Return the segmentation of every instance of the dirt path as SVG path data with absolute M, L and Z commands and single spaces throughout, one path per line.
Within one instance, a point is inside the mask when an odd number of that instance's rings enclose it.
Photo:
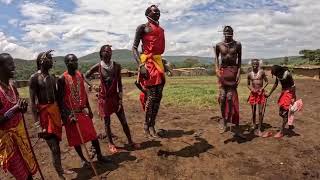
M 142 129 L 143 115 L 137 100 L 125 99 L 125 110 L 133 136 L 136 142 L 142 143 L 142 149 L 134 151 L 126 151 L 110 156 L 114 160 L 113 164 L 104 165 L 97 163 L 98 172 L 109 179 L 228 179 L 268 179 L 272 180 L 283 179 L 320 179 L 320 115 L 319 110 L 320 90 L 320 82 L 315 80 L 298 80 L 297 81 L 297 95 L 302 98 L 305 104 L 304 111 L 296 115 L 295 133 L 280 140 L 272 138 L 258 138 L 245 132 L 247 137 L 246 142 L 232 137 L 230 132 L 221 135 L 217 132 L 219 115 L 219 109 L 217 105 L 211 109 L 201 109 L 182 108 L 171 106 L 161 107 L 157 121 L 158 128 L 164 129 L 164 138 L 150 142 L 144 138 Z M 73 149 L 67 147 L 66 140 L 61 143 L 63 165 L 67 168 L 73 168 L 78 174 L 67 178 L 74 179 L 91 179 L 92 173 L 90 169 L 80 169 L 80 161 Z M 47 179 L 58 179 L 51 164 L 51 157 L 47 145 L 43 142 L 39 142 L 36 146 L 36 152 L 43 171 Z M 268 102 L 265 119 L 265 126 L 268 130 L 275 131 L 280 124 L 276 102 L 278 95 L 275 93 Z M 112 131 L 118 138 L 115 142 L 120 146 L 127 142 L 119 122 L 116 117 L 112 115 Z M 250 108 L 246 102 L 241 102 L 241 123 L 244 127 L 250 120 Z M 103 122 L 96 120 L 96 128 L 99 133 L 104 133 Z M 104 154 L 111 155 L 106 149 L 106 142 L 102 139 L 101 144 Z M 8 175 L 1 174 L 0 179 L 10 179 Z M 129 93 L 133 86 L 127 86 L 125 92 Z

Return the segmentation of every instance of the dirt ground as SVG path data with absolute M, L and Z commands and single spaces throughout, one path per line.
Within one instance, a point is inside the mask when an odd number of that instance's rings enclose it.
M 295 130 L 282 139 L 268 138 L 259 138 L 245 131 L 246 140 L 236 139 L 230 131 L 221 135 L 218 132 L 219 106 L 208 109 L 182 108 L 171 106 L 161 106 L 157 121 L 157 127 L 163 131 L 163 139 L 149 140 L 144 137 L 142 128 L 144 117 L 137 100 L 125 99 L 124 104 L 129 125 L 135 141 L 141 144 L 141 149 L 133 151 L 123 149 L 120 153 L 111 155 L 107 148 L 106 140 L 100 140 L 102 152 L 113 160 L 113 164 L 105 164 L 95 163 L 102 178 L 115 179 L 142 179 L 217 179 L 221 180 L 244 179 L 256 180 L 260 179 L 283 180 L 320 179 L 320 107 L 319 103 L 320 97 L 320 81 L 309 79 L 300 79 L 296 80 L 297 88 L 297 96 L 304 100 L 304 110 L 296 115 Z M 64 136 L 61 146 L 63 167 L 76 171 L 76 174 L 67 176 L 68 179 L 89 179 L 94 178 L 91 169 L 80 168 L 80 160 L 73 149 L 68 147 Z M 46 179 L 58 179 L 51 162 L 51 156 L 47 144 L 41 140 L 35 146 L 36 154 Z M 265 116 L 264 127 L 269 131 L 275 132 L 280 123 L 276 101 L 279 94 L 275 92 L 269 101 Z M 123 146 L 127 142 L 117 117 L 112 115 L 112 132 L 117 136 L 116 145 Z M 241 123 L 244 130 L 250 121 L 251 112 L 250 108 L 246 102 L 241 102 L 240 108 Z M 104 133 L 103 122 L 96 116 L 95 125 L 98 133 Z M 0 171 L 0 179 L 13 179 L 8 175 Z M 125 92 L 130 93 L 135 87 L 130 85 L 125 87 Z M 31 134 L 35 137 L 35 129 L 30 127 Z M 30 119 L 29 113 L 26 119 Z M 31 139 L 35 142 L 36 138 Z

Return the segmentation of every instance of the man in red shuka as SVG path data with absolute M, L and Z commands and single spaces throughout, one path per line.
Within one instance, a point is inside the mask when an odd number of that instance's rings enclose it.
M 82 74 L 78 71 L 78 58 L 73 54 L 66 55 L 64 60 L 68 70 L 64 72 L 58 80 L 58 92 L 59 96 L 58 101 L 61 113 L 62 120 L 64 124 L 69 145 L 69 146 L 73 146 L 80 157 L 82 161 L 82 165 L 89 164 L 83 155 L 81 148 L 82 143 L 77 129 L 76 122 L 79 125 L 81 133 L 83 137 L 84 143 L 91 141 L 92 145 L 95 149 L 97 154 L 97 160 L 104 162 L 111 162 L 102 155 L 99 142 L 97 136 L 94 126 L 92 121 L 93 115 L 88 99 L 84 84 L 84 78 Z
M 144 130 L 147 137 L 158 137 L 157 133 L 155 129 L 155 120 L 159 109 L 160 103 L 162 97 L 162 93 L 165 82 L 165 72 L 161 54 L 163 54 L 165 49 L 165 41 L 164 30 L 159 26 L 160 11 L 156 5 L 152 5 L 146 9 L 145 14 L 148 20 L 148 22 L 139 26 L 136 31 L 133 47 L 132 49 L 134 57 L 139 67 L 138 81 L 137 84 L 140 84 L 146 92 L 145 113 L 146 113 L 145 117 Z M 142 44 L 142 54 L 140 55 L 138 48 L 141 40 Z M 152 135 L 150 134 L 150 130 L 152 131 Z
M 105 129 L 106 133 L 109 143 L 109 148 L 112 153 L 116 153 L 118 151 L 114 143 L 112 138 L 111 127 L 111 121 L 110 116 L 114 113 L 116 114 L 120 122 L 128 140 L 129 145 L 138 149 L 139 145 L 134 143 L 132 139 L 130 131 L 126 118 L 124 109 L 122 103 L 123 96 L 123 92 L 121 76 L 121 65 L 117 63 L 111 59 L 112 53 L 111 45 L 103 45 L 100 50 L 100 57 L 101 61 L 92 67 L 90 69 L 86 74 L 86 78 L 90 78 L 94 73 L 99 72 L 100 82 L 100 89 L 98 97 L 99 107 L 99 112 L 100 116 L 104 119 L 105 123 Z

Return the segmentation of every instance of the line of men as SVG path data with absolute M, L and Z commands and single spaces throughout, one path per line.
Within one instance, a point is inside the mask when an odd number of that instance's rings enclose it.
M 34 119 L 39 123 L 40 131 L 39 136 L 45 139 L 52 153 L 53 164 L 57 173 L 61 179 L 65 179 L 63 175 L 73 173 L 72 171 L 63 169 L 61 163 L 61 156 L 59 144 L 62 134 L 62 126 L 65 127 L 68 142 L 76 151 L 81 159 L 83 166 L 89 163 L 82 153 L 81 144 L 91 141 L 96 153 L 98 161 L 107 163 L 111 161 L 102 155 L 95 128 L 92 121 L 93 115 L 85 87 L 86 78 L 90 78 L 96 71 L 100 73 L 100 85 L 98 91 L 99 114 L 104 121 L 106 134 L 108 138 L 110 152 L 118 152 L 112 138 L 110 123 L 110 115 L 116 113 L 127 137 L 129 145 L 137 149 L 140 145 L 133 142 L 122 102 L 123 95 L 120 71 L 122 66 L 112 60 L 112 52 L 111 45 L 103 45 L 100 50 L 100 62 L 95 65 L 84 75 L 78 71 L 78 58 L 73 54 L 66 55 L 64 59 L 67 69 L 58 79 L 49 73 L 53 63 L 51 51 L 41 52 L 37 58 L 37 72 L 30 77 L 30 98 Z M 19 98 L 19 94 L 10 80 L 14 75 L 15 67 L 13 59 L 10 54 L 2 53 L 0 58 L 0 163 L 4 170 L 9 172 L 17 179 L 22 180 L 31 179 L 37 171 L 37 164 L 32 154 L 32 148 L 27 136 L 23 115 L 27 110 L 28 105 L 26 100 Z M 145 12 L 148 22 L 137 27 L 132 51 L 139 68 L 138 78 L 135 84 L 141 90 L 140 101 L 145 112 L 144 131 L 147 137 L 152 138 L 157 136 L 155 121 L 160 105 L 163 88 L 165 84 L 165 72 L 166 68 L 161 56 L 165 49 L 165 41 L 164 30 L 159 26 L 160 11 L 157 6 L 151 5 Z M 223 31 L 225 39 L 215 46 L 216 63 L 216 73 L 219 80 L 220 90 L 219 100 L 222 117 L 220 130 L 221 134 L 226 131 L 228 121 L 236 125 L 235 135 L 244 138 L 240 132 L 239 123 L 239 105 L 237 87 L 240 81 L 240 74 L 242 50 L 240 42 L 233 40 L 233 28 L 227 25 Z M 280 81 L 283 91 L 279 100 L 280 114 L 283 119 L 282 127 L 276 137 L 282 137 L 288 117 L 288 108 L 295 99 L 295 88 L 292 76 L 286 67 L 274 66 L 271 73 L 277 77 L 276 82 L 270 93 L 266 94 L 264 90 L 263 81 L 267 81 L 265 74 L 258 66 L 257 60 L 252 60 L 252 71 L 248 75 L 248 86 L 251 92 L 248 102 L 252 105 L 254 129 L 256 125 L 255 114 L 257 104 L 259 108 L 259 121 L 258 134 L 263 136 L 261 130 L 263 105 L 265 106 L 265 98 L 270 96 Z M 137 50 L 142 41 L 142 54 Z M 86 82 L 91 86 L 90 82 Z
M 235 129 L 234 133 L 236 137 L 245 138 L 240 129 L 239 122 L 240 118 L 239 113 L 239 102 L 237 88 L 240 82 L 242 47 L 240 42 L 233 39 L 233 30 L 231 26 L 225 26 L 223 30 L 224 40 L 216 45 L 214 48 L 215 52 L 215 69 L 218 79 L 218 83 L 220 88 L 219 101 L 222 118 L 220 122 L 220 133 L 226 132 L 228 122 L 235 125 Z M 250 94 L 248 98 L 248 102 L 251 106 L 252 112 L 252 130 L 257 129 L 257 135 L 263 137 L 269 137 L 273 133 L 269 132 L 262 133 L 262 126 L 264 113 L 265 111 L 267 98 L 274 92 L 280 82 L 283 89 L 278 101 L 279 109 L 279 114 L 283 120 L 280 130 L 274 137 L 279 138 L 283 137 L 285 132 L 285 127 L 288 123 L 289 108 L 296 102 L 296 89 L 293 77 L 288 68 L 277 65 L 272 66 L 271 75 L 276 77 L 276 82 L 268 94 L 265 89 L 268 84 L 268 80 L 266 74 L 260 67 L 261 61 L 257 59 L 251 59 L 252 68 L 247 77 L 247 85 L 250 91 Z M 258 127 L 256 121 L 256 111 L 258 105 L 259 119 Z M 289 129 L 293 129 L 293 125 L 289 125 Z
M 98 91 L 99 114 L 105 122 L 105 129 L 109 142 L 109 148 L 111 152 L 118 152 L 113 142 L 110 124 L 110 115 L 115 113 L 120 121 L 129 143 L 133 148 L 139 148 L 139 144 L 133 142 L 122 103 L 122 85 L 120 71 L 122 66 L 111 59 L 112 55 L 111 45 L 103 45 L 100 50 L 100 62 L 95 65 L 84 75 L 78 71 L 78 58 L 73 54 L 66 55 L 64 59 L 67 69 L 58 79 L 49 72 L 53 65 L 52 50 L 40 53 L 37 58 L 37 72 L 32 75 L 29 83 L 31 107 L 33 116 L 41 131 L 37 134 L 46 141 L 52 153 L 53 165 L 60 178 L 64 180 L 64 174 L 72 174 L 72 171 L 63 169 L 61 162 L 60 142 L 62 138 L 62 127 L 64 125 L 69 146 L 73 146 L 80 158 L 83 166 L 89 163 L 82 153 L 81 144 L 91 141 L 98 160 L 107 163 L 111 161 L 102 155 L 96 131 L 92 121 L 93 115 L 85 87 L 85 82 L 92 86 L 87 80 L 97 71 L 100 75 L 100 84 Z M 35 157 L 33 157 L 31 143 L 27 141 L 27 132 L 22 114 L 26 112 L 28 104 L 26 100 L 20 98 L 16 88 L 10 80 L 14 77 L 15 66 L 11 54 L 3 53 L 0 56 L 0 103 L 0 162 L 5 172 L 9 171 L 15 178 L 21 180 L 31 179 L 38 169 Z M 141 102 L 146 113 L 144 129 L 148 137 L 154 137 L 158 135 L 155 129 L 155 119 L 159 108 L 165 81 L 164 67 L 161 56 L 165 48 L 164 30 L 159 26 L 160 10 L 154 4 L 145 11 L 148 23 L 138 26 L 133 47 L 133 53 L 140 70 L 139 77 L 136 83 L 141 88 L 144 97 Z M 142 41 L 142 53 L 137 52 L 140 41 Z

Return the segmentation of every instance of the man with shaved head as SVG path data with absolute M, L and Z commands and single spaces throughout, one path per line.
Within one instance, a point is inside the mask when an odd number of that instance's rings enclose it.
M 104 162 L 111 162 L 103 156 L 100 147 L 95 128 L 94 127 L 92 119 L 93 119 L 93 114 L 88 99 L 87 93 L 85 89 L 84 82 L 84 76 L 78 70 L 78 58 L 73 54 L 69 54 L 65 56 L 65 63 L 67 67 L 67 71 L 64 72 L 58 80 L 58 90 L 59 96 L 58 100 L 61 111 L 61 115 L 65 128 L 69 146 L 73 146 L 80 157 L 82 161 L 82 165 L 89 164 L 89 163 L 82 153 L 81 144 L 91 141 L 92 145 L 95 149 L 97 154 L 97 160 Z M 78 123 L 79 129 L 81 134 L 78 133 L 77 125 Z M 81 135 L 83 139 L 81 141 Z

